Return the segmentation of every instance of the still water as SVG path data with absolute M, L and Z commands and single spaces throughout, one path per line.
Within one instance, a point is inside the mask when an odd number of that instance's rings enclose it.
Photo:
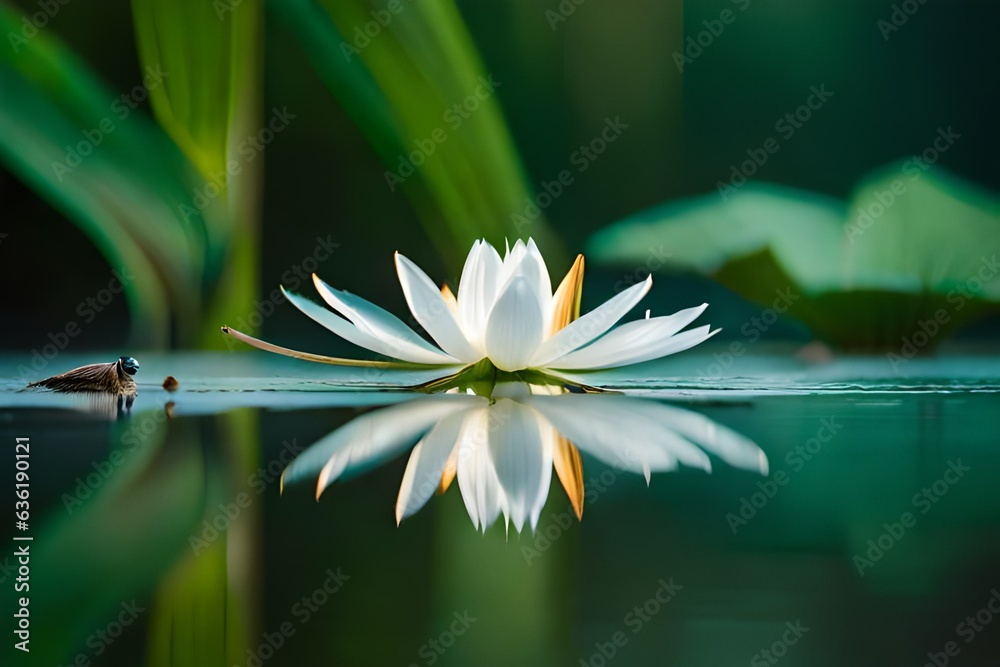
M 554 474 L 536 529 L 506 532 L 502 518 L 483 533 L 475 528 L 457 483 L 396 527 L 396 503 L 418 421 L 430 428 L 453 410 L 439 400 L 329 385 L 329 369 L 244 355 L 145 357 L 139 398 L 129 414 L 117 415 L 116 406 L 46 393 L 20 392 L 19 359 L 4 360 L 0 407 L 7 523 L 2 523 L 3 665 L 502 665 L 995 665 L 1000 654 L 1000 481 L 998 360 L 990 356 L 915 362 L 906 374 L 889 376 L 876 360 L 843 360 L 816 369 L 779 357 L 746 358 L 724 378 L 703 372 L 713 357 L 696 355 L 631 384 L 633 398 L 571 397 L 592 402 L 535 407 L 560 431 L 571 431 L 583 454 L 583 522 Z M 396 445 L 375 458 L 361 446 L 342 459 L 343 474 L 316 501 L 316 484 L 345 423 L 373 441 L 389 430 Z M 30 438 L 30 517 L 25 532 L 14 524 L 15 438 Z M 29 595 L 30 654 L 15 650 L 18 610 Z M 17 550 L 29 544 L 28 592 L 18 592 Z M 181 380 L 178 392 L 168 393 L 158 385 L 168 373 Z M 643 444 L 656 441 L 671 455 L 659 458 Z M 281 491 L 280 474 L 293 459 L 296 467 Z M 614 459 L 613 447 L 634 453 L 631 462 Z

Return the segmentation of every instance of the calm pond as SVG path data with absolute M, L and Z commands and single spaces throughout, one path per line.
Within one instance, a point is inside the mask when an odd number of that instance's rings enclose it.
M 366 433 L 387 427 L 397 406 L 417 399 L 405 418 L 428 421 L 448 397 L 425 398 L 344 385 L 382 379 L 258 354 L 140 355 L 139 396 L 129 414 L 118 414 L 115 403 L 22 389 L 29 358 L 0 360 L 0 411 L 8 516 L 14 513 L 15 439 L 30 438 L 30 518 L 24 531 L 12 519 L 0 526 L 4 612 L 4 665 L 494 665 L 914 665 L 993 665 L 1000 651 L 1000 442 L 1000 358 L 969 353 L 909 362 L 896 374 L 884 358 L 846 358 L 811 367 L 782 352 L 739 359 L 724 369 L 710 349 L 655 365 L 647 377 L 626 383 L 633 398 L 575 395 L 548 413 L 554 427 L 634 450 L 646 438 L 688 438 L 677 471 L 651 473 L 650 484 L 600 448 L 583 446 L 583 519 L 581 523 L 555 474 L 536 530 L 505 531 L 502 518 L 482 534 L 471 522 L 457 483 L 397 527 L 395 506 L 413 437 L 393 452 L 334 482 L 316 502 L 316 481 L 327 455 L 316 443 L 352 420 Z M 15 650 L 19 597 L 30 596 L 30 655 Z M 29 592 L 18 592 L 17 550 L 30 544 Z M 279 489 L 285 464 L 309 453 L 296 474 Z M 96 358 L 59 358 L 55 373 Z M 159 386 L 168 374 L 181 384 L 172 394 Z

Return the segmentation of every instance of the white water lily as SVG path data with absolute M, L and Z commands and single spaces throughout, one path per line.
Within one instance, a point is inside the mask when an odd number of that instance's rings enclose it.
M 290 303 L 314 320 L 351 343 L 398 361 L 392 362 L 342 359 L 294 351 L 267 343 L 224 326 L 223 331 L 261 349 L 323 363 L 390 368 L 417 368 L 440 369 L 442 379 L 463 378 L 472 382 L 487 372 L 495 382 L 498 372 L 520 374 L 520 379 L 550 378 L 581 385 L 579 374 L 631 365 L 663 357 L 693 347 L 716 333 L 707 326 L 681 331 L 705 310 L 707 303 L 663 317 L 649 317 L 614 327 L 651 289 L 652 277 L 628 288 L 588 313 L 578 316 L 584 259 L 580 255 L 554 294 L 547 268 L 534 240 L 518 241 L 502 257 L 486 240 L 475 242 L 464 266 L 456 296 L 446 287 L 439 290 L 425 273 L 399 252 L 395 257 L 396 269 L 410 312 L 437 345 L 432 345 L 397 317 L 362 298 L 332 287 L 313 274 L 314 286 L 332 311 L 292 292 L 283 290 Z
M 604 394 L 538 395 L 552 392 L 518 383 L 500 383 L 492 400 L 471 394 L 446 394 L 422 397 L 362 415 L 311 446 L 288 467 L 282 477 L 282 486 L 308 479 L 316 479 L 316 499 L 336 480 L 369 469 L 408 450 L 416 440 L 402 479 L 395 511 L 397 523 L 419 511 L 435 493 L 443 493 L 456 478 L 467 510 L 475 526 L 484 531 L 501 515 L 520 532 L 525 525 L 535 528 L 548 495 L 553 468 L 561 482 L 578 517 L 582 517 L 584 498 L 582 463 L 579 449 L 618 470 L 643 474 L 649 484 L 651 472 L 674 471 L 681 465 L 711 472 L 710 454 L 732 466 L 766 475 L 768 470 L 767 458 L 755 443 L 699 414 L 648 399 Z

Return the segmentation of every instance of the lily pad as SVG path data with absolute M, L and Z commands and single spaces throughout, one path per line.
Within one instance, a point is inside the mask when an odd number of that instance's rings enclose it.
M 782 293 L 794 296 L 787 314 L 806 323 L 817 337 L 844 349 L 928 351 L 960 327 L 988 313 L 1000 310 L 1000 284 L 997 254 L 1000 249 L 1000 198 L 939 170 L 921 171 L 911 162 L 889 166 L 870 175 L 859 184 L 848 203 L 813 193 L 775 185 L 748 184 L 730 196 L 709 195 L 665 204 L 632 216 L 596 234 L 589 243 L 589 255 L 600 263 L 644 263 L 651 247 L 663 247 L 672 253 L 668 263 L 675 268 L 710 276 L 749 300 L 769 308 Z

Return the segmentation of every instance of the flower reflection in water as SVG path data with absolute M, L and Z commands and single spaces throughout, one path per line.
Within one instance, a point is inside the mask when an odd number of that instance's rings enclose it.
M 764 452 L 752 441 L 702 415 L 652 400 L 611 394 L 553 394 L 547 389 L 514 383 L 497 386 L 492 399 L 459 393 L 423 396 L 360 416 L 312 445 L 287 468 L 282 477 L 282 486 L 316 478 L 316 499 L 335 481 L 366 471 L 408 449 L 414 443 L 396 502 L 397 523 L 421 509 L 435 492 L 444 492 L 456 478 L 467 510 L 475 526 L 484 531 L 502 515 L 520 532 L 527 522 L 534 530 L 546 499 L 554 469 L 578 516 L 583 516 L 583 472 L 578 449 L 618 469 L 645 475 L 648 485 L 651 473 L 674 471 L 681 465 L 711 472 L 711 454 L 731 466 L 767 475 L 768 464 Z

